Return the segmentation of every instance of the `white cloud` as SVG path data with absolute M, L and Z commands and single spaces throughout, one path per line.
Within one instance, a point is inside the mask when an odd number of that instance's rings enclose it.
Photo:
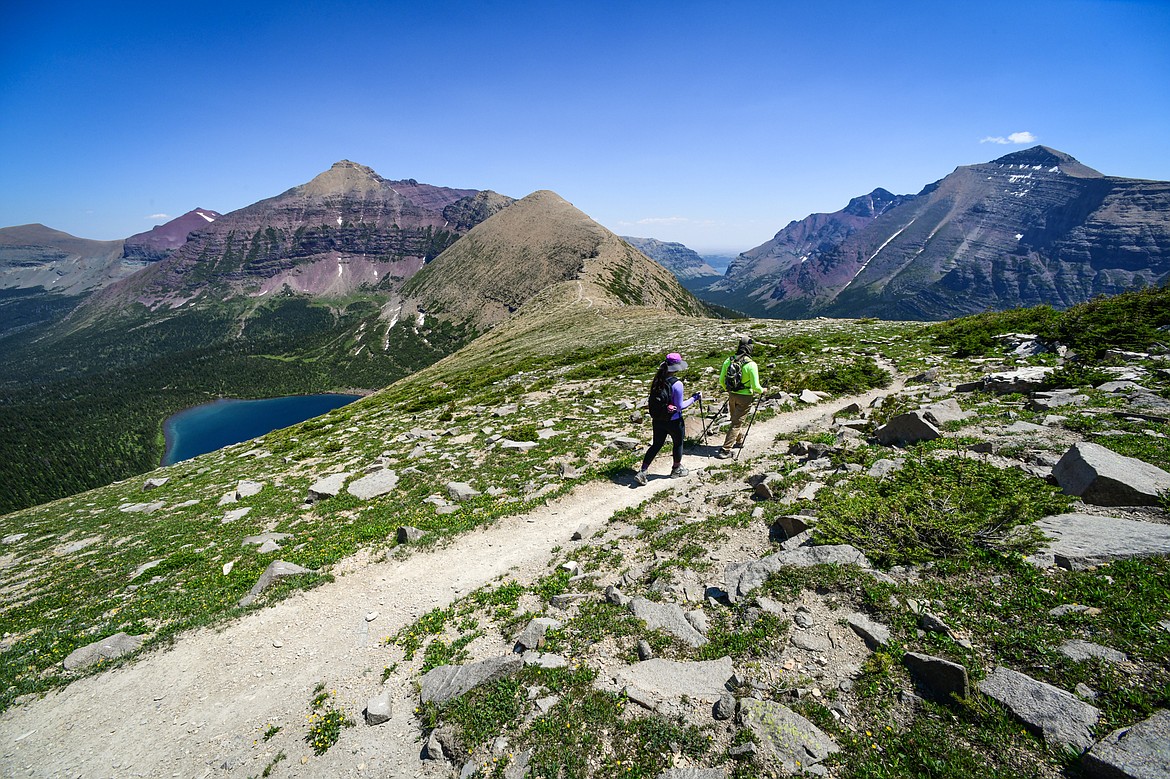
M 1028 131 L 1010 133 L 1007 137 L 999 136 L 989 136 L 982 139 L 979 143 L 991 143 L 1003 145 L 1020 144 L 1034 143 L 1038 138 Z
M 162 213 L 148 215 L 145 219 L 156 221 L 159 220 L 169 220 L 172 218 L 168 214 Z

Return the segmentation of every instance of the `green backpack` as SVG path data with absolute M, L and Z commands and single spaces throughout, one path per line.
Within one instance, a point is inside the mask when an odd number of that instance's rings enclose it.
M 726 390 L 730 392 L 737 392 L 742 391 L 746 388 L 742 376 L 743 369 L 746 359 L 741 357 L 738 357 L 730 361 L 725 377 L 724 382 Z

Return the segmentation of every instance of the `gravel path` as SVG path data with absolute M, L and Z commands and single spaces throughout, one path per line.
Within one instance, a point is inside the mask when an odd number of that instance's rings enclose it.
M 0 775 L 7 777 L 257 777 L 279 751 L 288 756 L 273 772 L 278 777 L 389 777 L 446 775 L 449 767 L 419 762 L 418 726 L 413 714 L 415 695 L 409 684 L 399 684 L 392 720 L 378 727 L 357 726 L 344 732 L 341 742 L 322 757 L 311 756 L 302 727 L 316 683 L 325 682 L 345 712 L 361 712 L 367 699 L 378 693 L 390 653 L 382 641 L 427 612 L 507 574 L 528 582 L 545 572 L 554 547 L 567 545 L 571 535 L 583 521 L 599 526 L 616 511 L 639 504 L 653 492 L 680 484 L 668 478 L 652 478 L 648 486 L 634 489 L 632 475 L 627 483 L 597 482 L 582 485 L 553 503 L 467 534 L 442 547 L 383 562 L 344 561 L 333 568 L 338 581 L 295 596 L 217 628 L 202 629 L 180 637 L 171 648 L 151 652 L 130 665 L 78 681 L 39 700 L 11 708 L 0 717 Z M 751 459 L 766 451 L 778 436 L 818 425 L 835 409 L 892 392 L 890 388 L 792 411 L 755 424 L 740 459 Z M 712 458 L 687 455 L 683 463 L 693 471 L 723 464 Z M 282 731 L 266 743 L 260 737 L 270 724 L 281 724 Z M 662 455 L 651 470 L 661 477 L 669 467 L 669 456 Z

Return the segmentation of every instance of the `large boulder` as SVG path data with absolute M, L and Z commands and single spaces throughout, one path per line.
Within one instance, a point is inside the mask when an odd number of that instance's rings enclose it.
M 489 659 L 461 666 L 446 665 L 435 668 L 423 675 L 420 680 L 421 699 L 423 703 L 432 702 L 441 704 L 458 697 L 483 684 L 503 678 L 521 670 L 525 664 L 522 658 L 514 654 Z
M 710 702 L 718 701 L 727 691 L 726 684 L 735 673 L 731 658 L 726 656 L 715 660 L 696 662 L 677 661 L 662 659 L 651 659 L 621 668 L 615 674 L 614 679 L 620 686 L 636 688 L 658 699 L 679 700 L 683 697 Z
M 942 436 L 939 429 L 927 419 L 925 411 L 914 411 L 895 416 L 875 431 L 875 437 L 880 444 L 888 446 L 893 445 L 906 445 L 924 441 L 934 440 Z
M 1118 560 L 1154 556 L 1170 556 L 1170 525 L 1122 518 L 1075 513 L 1045 517 L 1034 525 L 1048 539 L 1040 551 L 1028 560 L 1040 567 L 1058 566 L 1073 570 L 1081 570 Z
M 261 593 L 279 578 L 312 572 L 298 565 L 279 560 L 273 562 L 269 565 L 249 592 L 239 601 L 238 606 L 245 607 L 254 603 Z
M 840 751 L 840 747 L 827 735 L 805 718 L 778 703 L 748 698 L 741 701 L 740 716 L 743 726 L 751 731 L 767 756 L 773 758 L 787 775 L 807 770 L 833 753 Z
M 1082 441 L 1069 449 L 1053 468 L 1053 476 L 1064 492 L 1080 497 L 1087 503 L 1105 506 L 1157 506 L 1165 493 L 1170 492 L 1170 473 L 1137 459 L 1123 456 L 1097 444 Z
M 936 699 L 945 702 L 950 702 L 952 695 L 962 698 L 969 697 L 969 684 L 967 671 L 963 665 L 941 658 L 913 652 L 909 652 L 904 655 L 903 662 L 916 681 Z
M 649 628 L 663 630 L 672 634 L 691 647 L 700 647 L 709 642 L 687 619 L 680 607 L 675 604 L 660 604 L 641 597 L 636 597 L 629 603 L 628 608 L 636 618 L 641 619 Z
M 1147 720 L 1114 731 L 1092 747 L 1082 760 L 1081 766 L 1085 776 L 1091 779 L 1163 779 L 1170 776 L 1170 710 L 1160 710 Z
M 368 500 L 391 492 L 396 486 L 398 482 L 398 476 L 395 471 L 388 469 L 381 469 L 355 480 L 348 485 L 347 491 L 359 499 Z
M 1070 693 L 1012 670 L 1000 667 L 977 685 L 979 690 L 1008 708 L 1019 719 L 1034 731 L 1039 732 L 1050 746 L 1060 745 L 1083 753 L 1093 742 L 1093 730 L 1099 720 L 1099 710 Z
M 762 559 L 728 565 L 725 575 L 726 589 L 729 599 L 734 602 L 761 586 L 768 576 L 786 566 L 805 567 L 821 564 L 857 565 L 865 569 L 871 569 L 872 565 L 862 552 L 849 545 L 823 545 L 819 546 L 806 546 L 778 552 Z
M 114 635 L 104 638 L 73 651 L 64 659 L 63 664 L 67 670 L 75 670 L 87 667 L 102 661 L 115 659 L 137 650 L 143 642 L 143 637 L 130 635 L 121 632 Z

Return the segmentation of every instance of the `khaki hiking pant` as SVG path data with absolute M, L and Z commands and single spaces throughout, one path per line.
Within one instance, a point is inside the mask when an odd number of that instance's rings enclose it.
M 728 405 L 730 417 L 730 425 L 721 449 L 726 452 L 730 452 L 734 445 L 742 445 L 746 424 L 747 416 L 753 402 L 753 396 L 749 394 L 728 393 Z

